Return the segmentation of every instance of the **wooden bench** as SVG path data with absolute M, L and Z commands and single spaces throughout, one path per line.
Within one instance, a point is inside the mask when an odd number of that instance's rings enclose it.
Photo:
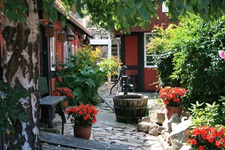
M 50 133 L 42 131 L 40 133 L 40 138 L 42 145 L 42 150 L 54 150 L 58 149 L 65 150 L 77 149 L 82 150 L 128 150 L 128 146 L 122 145 L 114 144 L 110 142 L 100 142 L 92 140 L 88 140 L 74 137 L 75 136 L 69 136 L 51 133 Z
M 49 93 L 47 81 L 46 77 L 39 77 L 38 81 L 39 83 L 39 90 L 41 94 L 40 107 L 41 113 L 41 117 L 40 121 L 48 124 L 48 128 L 53 128 L 53 120 L 55 117 L 55 112 L 56 112 L 61 116 L 62 124 L 62 134 L 64 134 L 64 123 L 66 123 L 66 118 L 64 112 L 62 108 L 62 101 L 66 99 L 68 97 L 64 96 L 49 96 Z

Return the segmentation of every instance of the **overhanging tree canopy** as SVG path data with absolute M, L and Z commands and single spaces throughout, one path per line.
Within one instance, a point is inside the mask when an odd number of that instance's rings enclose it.
M 64 9 L 68 15 L 71 11 L 76 12 L 82 16 L 85 15 L 90 15 L 93 23 L 100 26 L 108 29 L 115 30 L 127 31 L 129 28 L 137 26 L 147 27 L 149 22 L 151 18 L 156 17 L 156 11 L 158 7 L 157 2 L 164 3 L 169 7 L 169 14 L 170 18 L 174 20 L 178 18 L 179 15 L 187 15 L 187 12 L 198 14 L 205 20 L 214 20 L 219 18 L 224 15 L 225 11 L 225 1 L 221 0 L 106 0 L 58 0 L 64 7 Z M 24 2 L 20 0 L 8 0 L 5 4 L 6 14 L 7 18 L 11 21 L 17 20 L 21 22 L 25 22 L 27 14 L 30 9 L 26 8 Z M 58 17 L 56 10 L 53 9 L 53 5 L 55 0 L 42 0 L 42 5 L 47 17 L 51 19 L 49 20 L 52 22 L 57 21 Z
M 4 51 L 6 58 L 4 61 L 4 81 L 8 83 L 12 86 L 17 85 L 25 90 L 29 91 L 30 95 L 17 101 L 20 107 L 18 109 L 28 114 L 29 122 L 18 121 L 15 125 L 16 131 L 10 139 L 9 145 L 9 149 L 40 149 L 39 130 L 38 122 L 39 114 L 38 106 L 40 97 L 39 94 L 37 82 L 38 76 L 38 61 L 37 57 L 38 53 L 39 35 L 39 23 L 38 10 L 43 9 L 46 15 L 52 23 L 58 19 L 57 11 L 53 9 L 54 0 L 8 0 L 3 2 L 5 3 L 4 11 L 7 23 L 3 33 L 5 41 L 5 51 Z M 89 14 L 94 24 L 97 24 L 102 27 L 106 27 L 107 29 L 127 31 L 130 27 L 141 26 L 146 26 L 152 17 L 156 17 L 157 4 L 157 0 L 60 0 L 56 0 L 61 3 L 62 3 L 68 15 L 72 5 L 72 10 L 81 14 Z M 225 0 L 159 0 L 159 2 L 166 2 L 169 7 L 169 15 L 176 19 L 180 15 L 185 15 L 187 11 L 188 11 L 198 14 L 206 20 L 216 19 L 223 15 L 225 10 Z M 4 0 L 0 0 L 1 5 Z

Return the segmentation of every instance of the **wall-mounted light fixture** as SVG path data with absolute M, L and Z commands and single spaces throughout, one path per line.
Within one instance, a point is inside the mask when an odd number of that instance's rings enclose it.
M 64 30 L 60 30 L 62 31 L 58 33 L 58 41 L 61 42 L 65 42 L 66 40 L 67 35 Z
M 54 29 L 55 29 L 53 24 L 50 22 L 49 21 L 48 25 L 45 26 L 45 36 L 48 37 L 53 37 L 54 35 Z
M 67 41 L 71 41 L 75 40 L 75 35 L 71 29 L 67 29 L 67 34 L 66 39 Z

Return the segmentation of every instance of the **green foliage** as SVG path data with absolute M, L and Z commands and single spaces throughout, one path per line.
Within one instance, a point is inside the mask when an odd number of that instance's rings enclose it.
M 156 15 L 157 5 L 156 0 L 148 1 L 140 1 L 126 0 L 120 1 L 114 0 L 110 0 L 102 2 L 101 0 L 96 0 L 84 1 L 76 0 L 75 3 L 78 13 L 81 14 L 83 9 L 86 9 L 87 15 L 91 15 L 91 19 L 93 23 L 98 25 L 102 27 L 105 27 L 109 29 L 113 29 L 125 31 L 129 30 L 129 27 L 134 27 L 138 25 L 147 27 L 149 22 L 152 17 Z
M 208 21 L 212 20 L 216 20 L 223 16 L 225 12 L 225 3 L 223 0 L 219 1 L 211 0 L 189 0 L 191 1 L 185 0 L 159 0 L 159 2 L 166 2 L 169 8 L 169 15 L 173 18 L 171 19 L 176 20 L 180 15 L 184 16 L 184 15 L 188 16 L 188 12 L 200 15 L 201 18 Z
M 73 90 L 73 96 L 74 94 L 79 105 L 80 104 L 84 104 L 88 103 L 95 104 L 98 102 L 96 97 L 98 88 L 99 87 L 101 86 L 103 82 L 105 77 L 103 73 L 97 65 L 96 62 L 97 54 L 93 51 L 87 48 L 83 48 L 78 51 L 76 55 L 72 55 L 70 60 L 69 58 L 69 63 L 63 64 L 60 65 L 64 67 L 64 69 L 60 71 L 58 75 L 62 76 L 63 82 L 59 82 L 57 86 L 60 87 L 67 87 Z
M 225 19 L 220 20 L 213 23 L 202 24 L 196 31 L 195 36 L 190 40 L 183 44 L 178 51 L 174 54 L 173 63 L 174 67 L 174 71 L 171 77 L 179 80 L 181 85 L 189 90 L 190 94 L 189 97 L 193 103 L 196 99 L 201 102 L 207 102 L 211 103 L 214 101 L 218 100 L 220 95 L 225 95 L 225 80 L 224 76 L 225 72 L 225 62 L 219 57 L 218 52 L 221 48 L 222 50 L 225 40 L 225 35 L 223 34 L 224 28 Z
M 200 18 L 196 16 L 190 15 L 191 19 L 185 18 L 181 18 L 181 22 L 179 24 L 176 28 L 169 28 L 165 30 L 160 29 L 159 35 L 156 39 L 153 39 L 149 46 L 149 51 L 153 50 L 153 47 L 159 48 L 157 59 L 158 70 L 160 81 L 162 86 L 179 86 L 188 89 L 189 93 L 189 101 L 195 103 L 195 101 L 212 103 L 214 101 L 218 100 L 220 95 L 225 95 L 225 79 L 223 76 L 225 73 L 225 62 L 219 57 L 218 52 L 219 50 L 224 49 L 225 35 L 223 34 L 224 28 L 225 19 L 223 18 L 217 21 L 208 23 L 204 23 Z
M 113 75 L 117 75 L 118 73 L 118 68 L 121 68 L 122 63 L 120 59 L 118 57 L 113 56 L 106 58 L 102 58 L 100 62 L 97 64 L 101 67 L 100 68 L 103 72 L 107 72 L 107 76 L 110 77 Z
M 171 24 L 165 30 L 161 27 L 156 27 L 155 29 L 157 33 L 157 37 L 156 35 L 147 46 L 148 52 L 155 51 L 156 51 L 156 63 L 158 67 L 158 73 L 160 81 L 161 86 L 170 86 L 177 87 L 181 86 L 178 78 L 173 78 L 173 79 L 170 77 L 174 70 L 174 63 L 173 65 L 174 54 L 181 49 L 180 47 L 185 43 L 192 39 L 196 30 L 201 23 L 202 21 L 197 17 L 193 15 L 190 15 L 191 18 L 180 18 L 180 21 L 179 25 Z
M 5 10 L 6 10 L 5 12 L 9 21 L 18 21 L 22 23 L 24 23 L 25 22 L 28 15 L 28 10 L 24 5 L 24 1 L 18 0 L 7 0 L 7 1 L 4 6 Z
M 145 112 L 145 116 L 149 116 L 149 113 L 150 109 L 147 105 Z
M 60 70 L 57 76 L 61 76 L 63 80 L 63 82 L 59 82 L 57 83 L 57 87 L 67 87 L 73 90 L 73 95 L 75 95 L 75 98 L 78 104 L 84 104 L 89 103 L 94 104 L 98 103 L 98 99 L 97 97 L 98 93 L 98 89 L 103 83 L 108 74 L 108 69 L 105 68 L 111 68 L 110 70 L 111 72 L 115 72 L 118 68 L 112 67 L 112 64 L 116 64 L 114 61 L 117 61 L 117 59 L 105 59 L 101 60 L 100 55 L 101 51 L 99 49 L 93 50 L 89 47 L 85 47 L 83 48 L 78 50 L 76 54 L 71 56 L 71 59 L 69 59 L 69 63 L 59 65 L 64 67 L 64 69 Z M 75 105 L 69 102 L 70 105 Z M 109 60 L 112 60 L 111 64 Z M 100 66 L 99 64 L 105 64 Z M 119 62 L 117 67 L 119 67 Z M 103 62 L 106 61 L 108 62 Z
M 12 88 L 7 83 L 0 81 L 0 91 L 1 89 L 0 96 L 0 133 L 13 132 L 15 131 L 14 125 L 16 124 L 16 121 L 20 121 L 27 122 L 28 120 L 27 114 L 19 109 L 18 108 L 19 100 L 20 98 L 24 98 L 28 96 L 28 93 L 20 88 L 16 87 Z
M 196 127 L 203 125 L 208 126 L 225 125 L 225 116 L 224 109 L 225 105 L 224 101 L 225 99 L 223 99 L 223 103 L 219 103 L 213 102 L 213 104 L 205 103 L 199 103 L 197 100 L 196 104 L 192 104 L 192 107 L 188 110 L 190 110 L 192 114 L 192 119 L 191 117 L 194 126 L 198 126 Z
M 85 15 L 90 15 L 93 23 L 102 27 L 106 27 L 107 29 L 118 30 L 126 32 L 132 27 L 138 26 L 147 27 L 149 23 L 151 18 L 156 17 L 156 11 L 158 8 L 157 0 L 125 0 L 121 1 L 115 0 L 109 0 L 105 1 L 99 0 L 88 0 L 84 1 L 78 0 L 62 0 L 61 3 L 64 8 L 67 17 L 65 18 L 69 19 L 69 15 L 71 10 L 71 7 L 76 6 L 76 12 L 82 17 Z M 225 9 L 225 1 L 219 1 L 209 0 L 205 1 L 201 0 L 193 0 L 189 1 L 185 0 L 161 0 L 158 2 L 166 2 L 169 8 L 169 12 L 168 13 L 172 20 L 176 20 L 180 15 L 184 16 L 185 15 L 189 16 L 188 12 L 198 14 L 205 20 L 214 20 L 219 18 L 224 15 Z M 14 21 L 25 22 L 29 12 L 26 1 L 16 0 L 6 0 L 5 3 L 6 16 L 10 21 Z M 53 8 L 54 0 L 41 0 L 42 5 L 46 16 L 45 17 L 50 19 L 51 22 L 55 22 L 58 18 L 57 11 Z M 62 24 L 65 24 L 65 19 Z

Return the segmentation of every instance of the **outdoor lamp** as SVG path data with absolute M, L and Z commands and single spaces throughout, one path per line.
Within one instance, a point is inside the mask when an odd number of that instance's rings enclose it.
M 54 35 L 54 27 L 52 23 L 50 22 L 49 21 L 48 25 L 45 26 L 45 36 L 48 37 L 53 37 Z
M 66 39 L 67 41 L 71 41 L 75 40 L 75 35 L 71 29 L 67 29 L 67 34 Z
M 65 30 L 60 30 L 62 31 L 58 33 L 58 41 L 61 42 L 65 42 L 66 40 L 66 36 L 67 34 L 63 31 Z

